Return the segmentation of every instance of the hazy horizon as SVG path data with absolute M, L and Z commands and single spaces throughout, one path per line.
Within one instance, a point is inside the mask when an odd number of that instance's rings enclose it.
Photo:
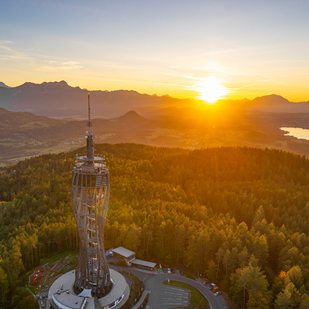
M 85 91 L 94 92 L 100 91 L 103 92 L 114 92 L 121 91 L 136 92 L 142 95 L 146 94 L 147 95 L 152 96 L 165 97 L 167 96 L 174 99 L 182 99 L 191 100 L 204 101 L 200 98 L 196 97 L 197 98 L 187 97 L 180 98 L 178 97 L 174 97 L 167 93 L 166 94 L 162 94 L 160 95 L 155 93 L 151 94 L 139 92 L 137 90 L 133 89 L 123 89 L 121 88 L 112 90 L 104 89 L 93 89 L 91 90 L 86 88 L 82 88 L 78 85 L 74 86 L 71 85 L 64 80 L 52 81 L 43 81 L 42 83 L 38 83 L 30 81 L 26 81 L 22 83 L 15 86 L 12 86 L 0 80 L 0 86 L 6 88 L 5 85 L 9 88 L 16 88 L 28 83 L 31 84 L 40 85 L 46 83 L 58 83 L 65 82 L 69 87 L 78 88 Z M 279 93 L 264 93 L 266 94 L 261 94 L 256 97 L 251 98 L 253 99 L 248 99 L 247 97 L 239 98 L 231 98 L 233 99 L 225 98 L 221 98 L 214 102 L 215 103 L 220 100 L 225 100 L 229 101 L 229 100 L 233 101 L 252 100 L 263 97 L 276 96 L 286 99 L 286 98 Z M 295 102 L 297 101 L 288 101 L 292 103 L 304 103 L 309 102 L 309 93 L 308 95 L 308 99 L 307 99 L 303 101 Z M 206 101 L 203 102 L 207 105 Z M 3 86 L 1 86 L 2 82 Z
M 0 14 L 0 25 L 3 31 L 0 41 L 0 58 L 1 80 L 13 87 L 21 84 L 25 81 L 40 83 L 51 80 L 65 80 L 71 85 L 91 90 L 104 89 L 111 91 L 119 89 L 133 89 L 141 93 L 163 95 L 167 94 L 176 98 L 200 98 L 209 102 L 218 98 L 233 99 L 253 98 L 274 93 L 282 96 L 293 102 L 308 101 L 308 61 L 309 44 L 306 34 L 309 29 L 309 22 L 306 14 L 309 8 L 309 3 L 300 0 L 292 2 L 285 0 L 280 2 L 280 7 L 277 1 L 261 1 L 252 3 L 242 0 L 232 3 L 226 0 L 218 1 L 196 1 L 192 4 L 185 1 L 135 1 L 128 3 L 124 1 L 113 2 L 92 0 L 86 3 L 82 1 L 23 1 L 3 2 Z

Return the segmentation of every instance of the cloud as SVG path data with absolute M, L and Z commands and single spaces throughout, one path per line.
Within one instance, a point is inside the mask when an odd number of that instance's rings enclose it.
M 37 71 L 50 72 L 61 72 L 74 70 L 82 68 L 82 66 L 79 62 L 73 61 L 66 61 L 62 62 L 52 61 L 48 61 L 49 64 L 55 64 L 53 65 L 48 65 L 39 67 L 36 69 Z
M 67 61 L 60 63 L 63 65 L 71 65 L 69 66 L 79 65 L 79 62 L 73 61 Z
M 13 43 L 15 42 L 11 41 L 0 40 L 0 44 L 15 44 Z
M 14 42 L 10 41 L 0 41 L 0 59 L 3 60 L 20 60 L 31 59 L 31 58 L 23 53 L 20 52 L 15 50 L 8 46 L 6 45 L 14 44 Z M 2 49 L 2 53 L 1 51 Z

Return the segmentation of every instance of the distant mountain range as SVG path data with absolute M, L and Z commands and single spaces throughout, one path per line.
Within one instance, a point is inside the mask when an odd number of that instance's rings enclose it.
M 39 115 L 55 118 L 63 118 L 67 117 L 76 118 L 87 118 L 87 96 L 88 90 L 70 86 L 64 81 L 60 82 L 45 82 L 41 84 L 27 83 L 20 86 L 10 88 L 2 83 L 0 89 L 0 106 L 11 111 L 19 111 L 30 112 Z M 142 94 L 135 91 L 120 90 L 116 91 L 90 91 L 91 95 L 91 106 L 93 118 L 107 118 L 118 117 L 131 110 L 143 110 L 146 112 L 170 106 L 188 106 L 192 105 L 192 100 L 181 99 L 177 99 L 166 96 L 161 96 Z
M 301 140 L 285 135 L 280 127 L 299 127 L 309 129 L 309 102 L 293 103 L 278 95 L 271 95 L 259 97 L 252 100 L 221 100 L 212 106 L 197 100 L 189 100 L 172 98 L 168 96 L 153 96 L 132 91 L 119 90 L 117 91 L 91 91 L 91 113 L 96 143 L 137 143 L 155 146 L 180 147 L 192 149 L 225 146 L 241 146 L 282 149 L 309 156 L 309 141 Z M 65 81 L 38 84 L 28 83 L 12 88 L 0 82 L 0 164 L 11 164 L 30 156 L 55 152 L 66 151 L 84 146 L 84 134 L 87 129 L 85 120 L 87 116 L 87 90 L 69 86 Z
M 87 116 L 87 96 L 88 90 L 70 86 L 64 81 L 58 82 L 45 82 L 41 84 L 36 84 L 27 82 L 22 85 L 15 87 L 9 87 L 0 81 L 0 106 L 10 111 L 15 111 L 30 112 L 36 115 L 45 116 L 55 118 L 73 118 L 85 119 Z M 133 110 L 146 117 L 157 115 L 163 115 L 170 107 L 179 108 L 192 108 L 199 109 L 205 106 L 204 102 L 198 100 L 188 99 L 179 99 L 168 96 L 161 96 L 142 94 L 135 91 L 119 90 L 115 91 L 90 91 L 91 95 L 92 118 L 111 118 L 118 117 L 128 112 Z M 244 109 L 275 112 L 289 112 L 294 113 L 309 112 L 309 102 L 305 102 L 293 103 L 278 95 L 267 95 L 250 100 L 246 99 L 242 100 L 221 100 L 215 105 L 222 106 L 228 109 Z

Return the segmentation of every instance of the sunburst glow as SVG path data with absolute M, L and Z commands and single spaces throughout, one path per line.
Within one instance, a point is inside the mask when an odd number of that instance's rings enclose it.
M 210 104 L 214 103 L 218 100 L 222 98 L 229 92 L 228 89 L 221 84 L 222 81 L 214 77 L 210 77 L 210 78 L 205 79 L 202 83 L 197 86 L 196 89 L 200 94 L 200 99 L 201 99 Z

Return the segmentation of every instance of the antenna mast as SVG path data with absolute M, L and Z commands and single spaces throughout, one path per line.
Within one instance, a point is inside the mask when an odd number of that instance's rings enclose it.
M 94 143 L 93 138 L 94 140 L 94 135 L 92 135 L 92 133 L 91 129 L 92 123 L 90 117 L 90 94 L 88 91 L 88 120 L 87 125 L 89 128 L 86 136 L 85 137 L 87 140 L 87 159 L 93 160 L 94 158 Z
M 92 124 L 90 116 L 90 94 L 88 91 L 88 120 L 87 125 L 89 128 L 88 132 L 90 135 L 91 131 L 91 128 Z

